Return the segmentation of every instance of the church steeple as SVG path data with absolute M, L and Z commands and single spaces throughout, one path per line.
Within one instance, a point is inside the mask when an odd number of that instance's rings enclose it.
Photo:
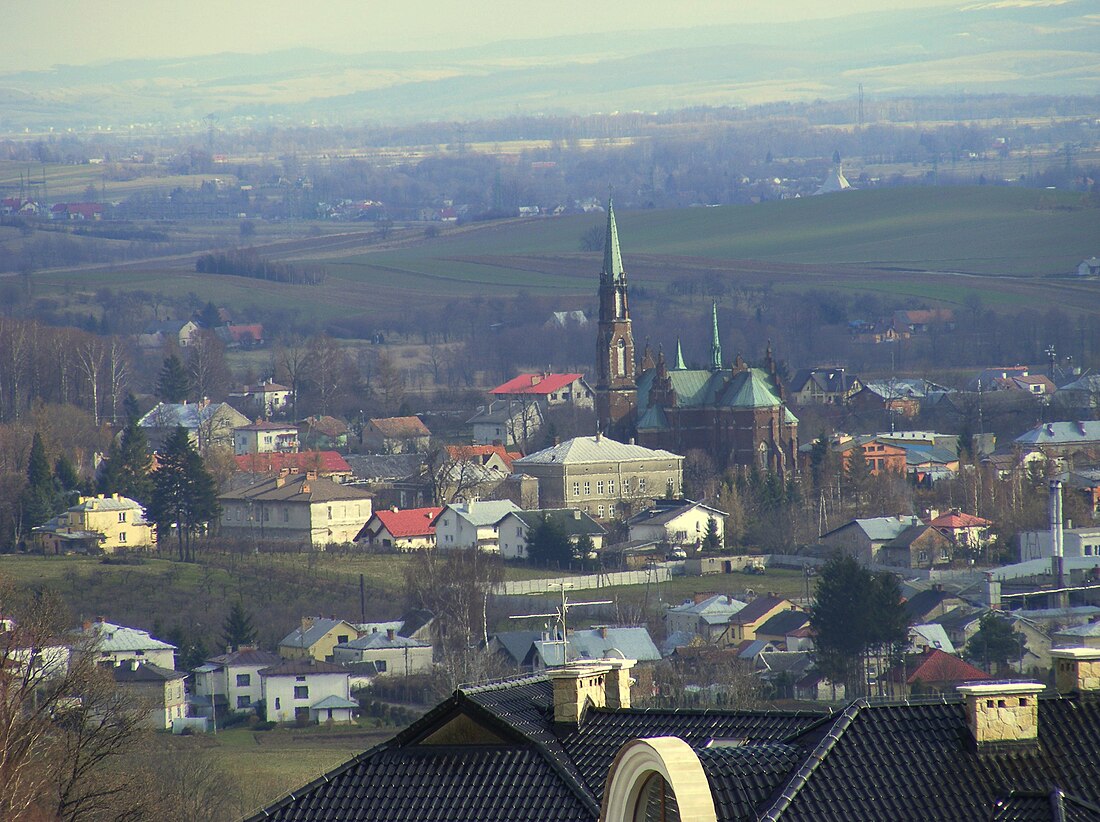
M 677 336 L 676 355 L 676 359 L 674 369 L 679 371 L 688 370 L 684 360 L 680 338 Z
M 722 369 L 722 356 L 718 325 L 717 310 L 717 304 L 714 300 L 712 303 L 712 351 L 711 370 L 718 371 Z
M 609 196 L 608 205 L 608 216 L 605 234 L 603 267 L 601 273 L 601 283 L 607 282 L 615 284 L 625 284 L 625 273 L 623 267 L 612 200 Z

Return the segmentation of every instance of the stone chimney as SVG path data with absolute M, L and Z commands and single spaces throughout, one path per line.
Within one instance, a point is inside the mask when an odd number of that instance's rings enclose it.
M 589 703 L 594 707 L 603 707 L 607 704 L 606 695 L 606 682 L 610 666 L 602 662 L 597 663 L 574 663 L 562 668 L 550 670 L 546 673 L 552 682 L 554 722 L 579 726 L 585 710 Z
M 604 661 L 611 667 L 606 677 L 605 696 L 606 707 L 614 709 L 629 709 L 631 705 L 631 687 L 635 681 L 630 675 L 630 671 L 637 662 L 631 659 L 613 659 Z
M 1100 648 L 1073 647 L 1051 649 L 1051 655 L 1054 661 L 1055 679 L 1055 687 L 1059 694 L 1080 693 L 1100 694 Z
M 309 631 L 312 627 L 314 623 L 314 617 L 307 617 L 303 616 L 301 620 L 301 632 L 303 635 Z
M 387 640 L 392 642 L 395 637 L 395 632 L 393 628 L 388 628 L 386 631 Z
M 1038 694 L 1045 689 L 1043 684 L 1032 682 L 982 682 L 960 685 L 957 689 L 964 699 L 967 724 L 977 745 L 996 743 L 1035 743 L 1038 738 Z

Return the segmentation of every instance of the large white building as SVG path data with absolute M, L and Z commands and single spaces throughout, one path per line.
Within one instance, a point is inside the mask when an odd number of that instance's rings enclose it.
M 281 658 L 276 654 L 251 647 L 244 647 L 239 650 L 211 657 L 202 665 L 192 671 L 194 695 L 207 698 L 212 704 L 223 704 L 229 712 L 252 711 L 262 698 L 260 670 L 276 665 L 281 662 Z
M 500 550 L 499 525 L 509 513 L 522 510 L 510 500 L 493 500 L 451 504 L 446 506 L 436 520 L 436 548 L 443 549 L 469 548 L 476 547 L 484 551 L 496 552 Z
M 107 622 L 100 616 L 94 620 L 85 622 L 74 633 L 84 638 L 96 658 L 97 663 L 117 666 L 130 661 L 143 662 L 171 670 L 175 669 L 175 646 L 152 637 L 148 632 Z
M 274 722 L 315 721 L 349 721 L 357 704 L 350 700 L 349 671 L 344 666 L 312 659 L 298 659 L 285 661 L 260 670 L 262 693 L 267 719 Z

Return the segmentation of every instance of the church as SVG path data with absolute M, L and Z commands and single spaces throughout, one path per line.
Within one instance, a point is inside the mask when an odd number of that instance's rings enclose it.
M 749 367 L 738 354 L 730 364 L 723 363 L 716 304 L 712 306 L 711 361 L 706 369 L 691 369 L 686 366 L 678 340 L 675 363 L 667 363 L 662 350 L 655 358 L 647 345 L 637 363 L 629 309 L 627 277 L 622 261 L 613 203 L 609 200 L 603 264 L 600 276 L 597 352 L 596 412 L 600 430 L 625 442 L 635 439 L 640 445 L 684 454 L 695 448 L 710 454 L 721 467 L 750 467 L 788 477 L 797 470 L 798 420 L 787 407 L 785 389 L 776 374 L 776 366 L 769 343 L 762 367 Z

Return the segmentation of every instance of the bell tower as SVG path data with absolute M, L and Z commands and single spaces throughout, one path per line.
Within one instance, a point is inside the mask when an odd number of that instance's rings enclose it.
M 609 198 L 603 265 L 600 276 L 597 357 L 596 405 L 597 421 L 601 430 L 613 436 L 626 436 L 633 424 L 637 400 L 634 345 L 629 314 L 627 280 L 623 267 L 612 200 Z

